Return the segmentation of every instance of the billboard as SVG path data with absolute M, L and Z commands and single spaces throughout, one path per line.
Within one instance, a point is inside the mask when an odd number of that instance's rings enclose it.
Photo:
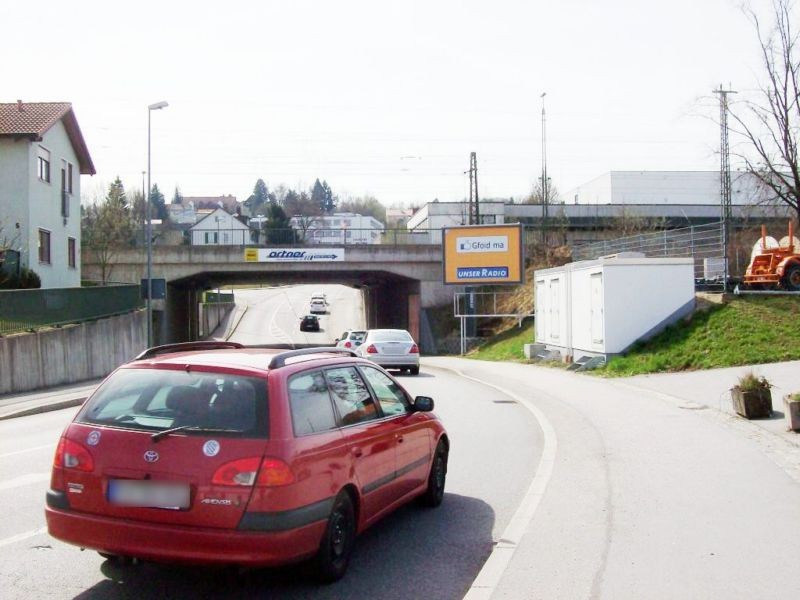
M 476 285 L 519 284 L 524 283 L 522 224 L 510 225 L 480 225 L 443 228 L 443 282 L 447 285 Z
M 244 260 L 248 262 L 336 262 L 344 260 L 344 248 L 245 248 Z

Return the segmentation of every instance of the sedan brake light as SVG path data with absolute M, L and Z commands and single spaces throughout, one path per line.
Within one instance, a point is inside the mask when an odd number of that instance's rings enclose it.
M 288 465 L 280 459 L 270 458 L 249 457 L 232 461 L 224 464 L 217 469 L 212 478 L 212 484 L 219 485 L 273 487 L 287 485 L 294 482 L 294 475 Z
M 350 341 L 346 341 L 344 344 L 344 347 L 347 348 L 351 348 L 352 345 Z
M 378 351 L 374 344 L 371 344 L 367 347 L 366 352 L 370 354 L 374 354 L 378 353 Z
M 73 469 L 81 471 L 92 472 L 94 469 L 94 460 L 88 449 L 78 443 L 64 437 L 62 437 L 57 447 L 54 459 L 54 466 Z
M 419 350 L 417 345 L 413 343 L 409 350 L 409 353 L 412 354 L 419 354 Z

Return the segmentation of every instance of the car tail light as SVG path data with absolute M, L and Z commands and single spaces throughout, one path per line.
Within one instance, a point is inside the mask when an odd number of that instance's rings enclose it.
M 419 350 L 417 345 L 416 344 L 412 344 L 411 348 L 409 349 L 409 353 L 412 354 L 419 354 Z
M 273 487 L 287 485 L 294 482 L 294 475 L 288 465 L 283 461 L 273 458 L 266 458 L 262 460 L 258 457 L 249 457 L 225 463 L 217 469 L 212 478 L 212 483 L 218 485 Z
M 366 351 L 367 353 L 372 354 L 378 353 L 378 351 L 374 344 L 370 344 L 367 348 Z
M 54 459 L 54 466 L 89 472 L 94 471 L 94 463 L 93 458 L 88 449 L 78 443 L 63 437 L 62 437 L 57 447 Z
M 345 348 L 351 348 L 352 345 L 350 341 L 346 341 L 344 345 Z

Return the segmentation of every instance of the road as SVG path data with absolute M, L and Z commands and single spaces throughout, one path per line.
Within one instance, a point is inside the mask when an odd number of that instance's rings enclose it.
M 365 327 L 365 317 L 361 291 L 342 285 L 328 285 L 314 284 L 258 289 L 238 289 L 234 291 L 238 310 L 244 311 L 228 340 L 249 345 L 254 345 L 275 343 L 330 344 L 347 329 Z M 309 313 L 309 301 L 312 294 L 320 289 L 326 293 L 329 305 L 327 313 L 320 315 L 320 332 L 301 332 L 299 326 L 301 317 Z M 222 337 L 222 332 L 214 332 L 214 337 Z
M 464 595 L 523 498 L 538 463 L 542 445 L 541 432 L 531 412 L 495 390 L 444 371 L 424 369 L 420 376 L 399 378 L 413 395 L 431 395 L 452 439 L 446 498 L 442 506 L 434 510 L 408 505 L 361 535 L 346 579 L 330 587 L 314 584 L 306 567 L 238 573 L 225 569 L 178 568 L 144 564 L 120 568 L 102 559 L 98 554 L 54 541 L 44 531 L 43 507 L 52 457 L 59 434 L 75 413 L 74 408 L 0 422 L 0 504 L 6 511 L 0 522 L 0 597 L 5 599 L 54 598 L 185 598 L 189 597 L 280 598 L 428 598 L 457 599 Z

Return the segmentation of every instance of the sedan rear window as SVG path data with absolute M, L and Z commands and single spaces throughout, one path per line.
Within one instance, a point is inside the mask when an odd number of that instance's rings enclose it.
M 208 372 L 191 372 L 157 369 L 121 369 L 110 377 L 82 408 L 76 419 L 77 423 L 111 425 L 122 428 L 155 432 L 185 426 L 187 434 L 212 431 L 225 435 L 263 438 L 267 436 L 267 401 L 266 380 L 250 377 Z
M 370 332 L 370 337 L 371 341 L 381 342 L 386 341 L 413 341 L 411 335 L 405 331 L 385 331 L 379 330 Z

